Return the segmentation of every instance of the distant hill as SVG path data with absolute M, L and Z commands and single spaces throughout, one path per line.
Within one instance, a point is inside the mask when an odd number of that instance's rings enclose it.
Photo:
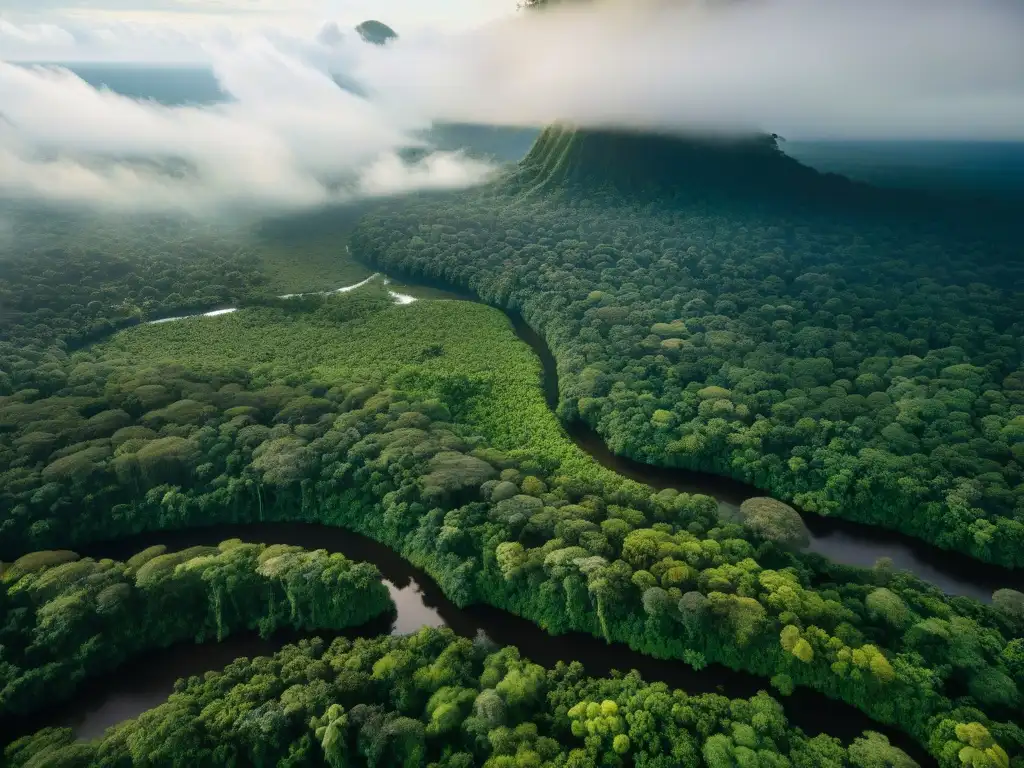
M 562 186 L 609 187 L 629 195 L 658 196 L 699 188 L 702 193 L 717 188 L 735 190 L 778 191 L 780 187 L 797 187 L 826 177 L 783 153 L 773 136 L 765 134 L 741 138 L 696 138 L 613 129 L 580 129 L 564 124 L 556 124 L 545 129 L 520 165 L 520 178 L 545 187 Z M 851 186 L 849 180 L 828 176 L 830 185 Z
M 385 45 L 390 41 L 398 38 L 398 34 L 389 26 L 381 22 L 374 20 L 368 20 L 356 26 L 355 30 L 361 37 L 366 42 L 377 45 Z
M 826 173 L 834 173 L 882 187 L 925 190 L 933 194 L 995 198 L 1020 204 L 1024 197 L 1024 143 L 896 141 L 784 141 L 779 146 L 784 153 L 800 163 Z M 131 98 L 152 100 L 167 106 L 215 104 L 231 99 L 223 92 L 211 68 L 203 66 L 146 66 L 135 64 L 84 63 L 62 63 L 94 87 L 104 87 Z M 523 160 L 541 132 L 536 129 L 449 123 L 438 123 L 420 137 L 441 150 L 466 150 L 472 154 L 509 162 Z M 332 76 L 340 88 L 365 97 L 365 90 L 349 73 L 335 72 Z M 586 145 L 599 150 L 602 141 L 607 150 L 610 136 L 600 137 L 600 132 L 588 131 Z M 623 146 L 615 151 L 625 166 L 635 165 L 637 160 L 627 160 L 631 152 Z M 536 160 L 542 148 L 537 146 L 530 161 Z M 624 172 L 637 176 L 638 167 Z
M 806 164 L 784 152 L 777 136 L 765 134 L 733 139 L 655 134 L 616 129 L 581 129 L 564 123 L 546 127 L 513 174 L 506 179 L 509 194 L 561 191 L 582 199 L 609 193 L 621 199 L 671 205 L 692 201 L 735 203 L 744 201 L 758 208 L 814 210 L 827 216 L 839 211 L 885 217 L 915 215 L 926 219 L 956 221 L 956 225 L 1004 227 L 1020 217 L 1020 199 L 990 186 L 973 190 L 931 187 L 918 181 L 901 184 L 896 169 L 884 179 L 857 179 Z M 934 168 L 926 179 L 934 179 L 939 170 Z
M 880 186 L 924 190 L 940 194 L 987 196 L 1024 200 L 1024 143 L 1015 142 L 916 141 L 788 141 L 781 148 L 788 154 L 803 163 L 823 171 L 836 173 Z

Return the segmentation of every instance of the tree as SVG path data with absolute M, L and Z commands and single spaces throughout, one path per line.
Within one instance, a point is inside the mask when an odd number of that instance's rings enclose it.
M 430 494 L 449 494 L 471 487 L 476 488 L 497 476 L 498 472 L 484 460 L 455 451 L 442 451 L 434 456 L 429 463 L 429 472 L 422 479 L 424 490 Z
M 740 507 L 740 513 L 745 524 L 758 535 L 786 547 L 798 549 L 808 546 L 810 535 L 798 512 L 789 505 L 767 497 L 758 497 L 745 500 Z
M 348 764 L 348 752 L 345 731 L 349 723 L 343 707 L 334 703 L 320 721 L 324 724 L 317 727 L 315 732 L 316 738 L 320 741 L 326 761 L 334 768 L 340 768 Z
M 888 625 L 896 629 L 904 628 L 912 619 L 912 615 L 903 600 L 889 589 L 883 587 L 873 590 L 864 601 L 870 616 L 884 620 Z
M 1015 620 L 1024 622 L 1024 593 L 1012 589 L 1004 588 L 995 591 L 992 596 L 992 602 L 993 606 Z
M 134 454 L 140 471 L 147 482 L 152 485 L 169 482 L 173 483 L 187 476 L 200 454 L 200 447 L 190 440 L 175 435 L 149 441 Z
M 254 451 L 252 466 L 261 476 L 264 482 L 270 485 L 285 487 L 295 485 L 308 476 L 315 460 L 305 441 L 298 438 L 289 436 L 270 440 L 262 444 Z
M 987 728 L 977 722 L 956 724 L 955 729 L 956 737 L 962 745 L 957 754 L 960 761 L 963 765 L 972 768 L 1008 768 L 1010 764 L 1009 758 L 1004 750 L 995 742 Z
M 857 768 L 917 768 L 917 763 L 901 750 L 891 745 L 887 737 L 876 732 L 868 731 L 864 736 L 856 739 L 852 742 L 848 750 L 851 764 Z

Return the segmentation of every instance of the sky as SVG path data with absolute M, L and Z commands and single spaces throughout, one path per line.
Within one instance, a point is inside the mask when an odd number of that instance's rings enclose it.
M 297 28 L 328 18 L 353 24 L 371 18 L 386 19 L 407 27 L 442 26 L 472 26 L 514 11 L 516 3 L 505 0 L 436 0 L 429 2 L 414 0 L 3 0 L 3 12 L 23 20 L 54 21 L 70 18 L 102 20 L 116 16 L 123 19 L 168 22 L 188 21 L 193 23 L 228 22 L 235 24 L 274 23 Z
M 160 60 L 194 61 L 206 58 L 193 45 L 196 38 L 222 39 L 233 34 L 274 31 L 297 35 L 312 35 L 327 22 L 348 28 L 368 19 L 377 19 L 410 33 L 426 30 L 455 30 L 475 27 L 516 12 L 515 0 L 291 0 L 0 0 L 0 59 L 27 61 L 51 60 L 84 61 Z M 110 46 L 111 41 L 124 30 L 135 30 L 150 44 Z
M 1024 140 L 1024 2 L 1017 0 L 753 0 L 720 3 L 703 0 L 606 0 L 566 4 L 546 13 L 517 13 L 512 0 L 152 0 L 0 0 L 0 193 L 122 206 L 179 207 L 212 211 L 223 205 L 302 206 L 411 189 L 466 186 L 489 179 L 493 169 L 457 153 L 434 153 L 418 164 L 403 163 L 401 149 L 419 143 L 420 131 L 438 122 L 541 126 L 560 119 L 577 125 L 675 133 L 776 132 L 789 139 Z M 13 61 L 200 61 L 209 66 L 229 100 L 224 104 L 168 108 L 95 89 L 68 71 L 14 66 Z M 400 37 L 383 48 L 363 43 L 350 28 L 370 16 L 396 28 Z M 365 99 L 340 91 L 331 76 L 339 73 L 361 85 Z
M 0 195 L 120 210 L 165 211 L 171 209 L 195 215 L 216 215 L 228 211 L 278 211 L 426 189 L 466 187 L 490 178 L 494 166 L 455 152 L 432 152 L 417 162 L 403 160 L 401 150 L 421 144 L 421 131 L 430 126 L 430 116 L 355 97 L 336 87 L 330 73 L 349 71 L 361 57 L 375 54 L 351 32 L 354 25 L 376 18 L 414 37 L 469 29 L 516 12 L 514 0 L 299 0 L 0 0 Z M 89 85 L 67 70 L 25 69 L 15 63 L 85 63 L 202 64 L 212 69 L 229 104 L 169 108 L 124 97 Z

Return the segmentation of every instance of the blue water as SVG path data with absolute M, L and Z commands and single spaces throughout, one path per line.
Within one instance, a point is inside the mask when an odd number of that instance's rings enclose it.
M 1024 143 L 872 141 L 789 141 L 782 144 L 783 150 L 798 160 L 820 170 L 883 186 L 924 189 L 939 192 L 1024 197 Z M 149 66 L 114 64 L 70 64 L 66 66 L 88 83 L 137 99 L 149 99 L 165 105 L 203 105 L 227 100 L 211 69 L 200 66 Z M 508 162 L 517 161 L 527 152 L 537 134 L 537 130 L 467 125 L 438 125 L 425 137 L 437 148 L 449 150 L 465 149 Z
M 119 94 L 141 100 L 151 100 L 167 106 L 206 105 L 223 101 L 227 99 L 211 69 L 203 66 L 190 66 L 102 64 L 61 64 L 94 87 L 107 89 Z
M 857 180 L 884 186 L 926 189 L 938 192 L 1010 195 L 1024 197 L 1024 143 L 924 141 L 824 142 L 794 142 L 783 142 L 782 148 L 794 158 L 819 170 L 841 174 Z

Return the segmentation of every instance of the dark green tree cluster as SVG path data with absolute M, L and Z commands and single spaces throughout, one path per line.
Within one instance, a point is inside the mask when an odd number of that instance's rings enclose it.
M 1024 320 L 1024 268 L 1018 240 L 999 227 L 977 228 L 975 217 L 946 210 L 941 217 L 919 201 L 902 211 L 892 198 L 821 176 L 779 153 L 770 137 L 733 146 L 553 129 L 545 132 L 518 171 L 495 185 L 446 197 L 428 196 L 369 214 L 352 237 L 353 252 L 390 271 L 467 288 L 489 302 L 519 312 L 545 336 L 558 361 L 562 418 L 591 424 L 615 453 L 649 463 L 715 472 L 751 483 L 810 512 L 839 516 L 912 534 L 938 546 L 1007 566 L 1024 566 Z M 850 210 L 829 202 L 837 188 Z
M 0 617 L 0 716 L 33 712 L 71 695 L 82 680 L 115 670 L 125 660 L 140 653 L 185 641 L 219 641 L 234 631 L 257 630 L 264 636 L 278 629 L 341 629 L 362 624 L 394 607 L 375 565 L 349 561 L 341 555 L 289 546 L 248 544 L 232 539 L 219 545 L 168 552 L 164 546 L 153 546 L 124 561 L 83 559 L 71 551 L 38 551 L 1 566 Z
M 26 205 L 7 209 L 12 229 L 9 239 L 0 240 L 0 396 L 31 387 L 48 393 L 66 386 L 60 371 L 70 349 L 101 338 L 115 330 L 145 320 L 222 306 L 258 289 L 265 280 L 254 252 L 211 227 L 209 232 L 194 222 L 156 218 L 132 222 Z
M 918 764 L 876 732 L 867 732 L 847 745 L 825 734 L 811 738 L 788 725 L 781 706 L 767 694 L 732 700 L 713 694 L 692 696 L 661 683 L 647 683 L 635 672 L 603 679 L 587 678 L 578 662 L 546 669 L 521 658 L 514 646 L 495 651 L 484 643 L 455 638 L 449 630 L 423 629 L 416 635 L 365 640 L 304 641 L 268 657 L 235 661 L 220 673 L 182 681 L 167 703 L 109 731 L 98 741 L 74 743 L 68 730 L 48 729 L 14 743 L 5 752 L 11 768 L 66 768 L 82 766 L 281 766 L 482 768 L 668 768 L 677 766 L 716 768 L 912 768 Z M 1006 756 L 979 722 L 958 726 L 944 747 L 959 765 L 1006 766 Z M 963 751 L 973 762 L 957 757 Z
M 74 389 L 51 398 L 3 403 L 5 451 L 30 451 L 33 460 L 3 475 L 3 546 L 23 551 L 155 529 L 258 520 L 318 522 L 348 527 L 385 543 L 427 570 L 457 604 L 485 602 L 531 619 L 554 634 L 581 630 L 662 657 L 681 658 L 696 667 L 715 661 L 772 678 L 780 692 L 804 685 L 851 703 L 881 722 L 897 724 L 926 744 L 944 724 L 980 722 L 1014 755 L 1024 748 L 1024 730 L 1003 721 L 1019 706 L 1024 674 L 1018 637 L 1024 633 L 1019 595 L 1007 590 L 992 608 L 964 598 L 949 598 L 908 575 L 845 568 L 792 552 L 792 520 L 765 503 L 746 510 L 747 524 L 721 522 L 711 498 L 625 485 L 609 487 L 593 477 L 565 472 L 558 461 L 498 450 L 469 426 L 453 421 L 452 411 L 472 413 L 478 394 L 470 381 L 434 380 L 435 399 L 357 382 L 321 383 L 300 367 L 290 374 L 217 366 L 214 359 L 192 373 L 180 366 L 119 369 L 98 357 L 75 372 Z M 413 361 L 401 377 L 419 386 Z M 67 444 L 62 434 L 65 422 L 80 442 Z

